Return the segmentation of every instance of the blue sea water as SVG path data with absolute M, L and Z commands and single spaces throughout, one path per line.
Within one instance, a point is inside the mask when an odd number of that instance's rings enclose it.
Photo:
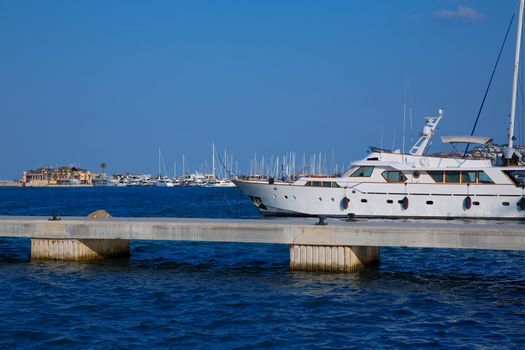
M 29 240 L 1 238 L 0 246 L 0 348 L 66 348 L 70 349 L 159 348 L 499 348 L 523 348 L 525 344 L 525 256 L 523 252 L 389 248 L 381 248 L 381 266 L 354 274 L 337 274 L 289 272 L 288 247 L 281 245 L 133 241 L 131 258 L 82 263 L 30 261 Z M 107 209 L 113 216 L 257 218 L 259 214 L 247 199 L 236 189 L 188 188 L 0 188 L 0 215 L 49 215 L 55 211 L 62 215 L 84 216 L 97 209 Z

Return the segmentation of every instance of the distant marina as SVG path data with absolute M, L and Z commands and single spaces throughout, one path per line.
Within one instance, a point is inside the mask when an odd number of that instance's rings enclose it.
M 217 157 L 214 144 L 212 147 L 213 156 L 211 172 L 207 171 L 207 162 L 205 162 L 204 171 L 194 171 L 190 172 L 187 168 L 185 156 L 182 156 L 182 174 L 177 176 L 176 166 L 174 162 L 173 176 L 168 176 L 160 148 L 158 174 L 131 172 L 112 174 L 106 173 L 107 163 L 99 164 L 100 172 L 96 172 L 75 166 L 66 166 L 54 167 L 46 166 L 23 172 L 21 179 L 7 180 L 0 180 L 0 187 L 208 187 L 236 187 L 231 180 L 237 178 L 267 180 L 271 178 L 278 179 L 283 182 L 292 182 L 303 176 L 311 175 L 328 177 L 333 176 L 340 176 L 345 169 L 346 164 L 336 164 L 324 154 L 320 153 L 309 156 L 302 154 L 302 160 L 298 162 L 296 152 L 290 152 L 280 157 L 271 157 L 267 160 L 262 156 L 254 155 L 248 170 L 243 174 L 239 173 L 238 166 L 233 172 L 233 157 L 223 156 L 224 160 Z M 495 159 L 503 153 L 504 146 L 495 144 L 488 144 L 470 150 L 466 158 L 479 158 Z M 440 152 L 432 155 L 449 156 L 460 156 L 460 152 Z M 525 145 L 518 145 L 514 147 L 520 154 L 525 154 Z M 217 170 L 215 159 L 220 159 L 221 168 Z
M 212 173 L 203 173 L 195 172 L 177 177 L 159 176 L 153 176 L 150 174 L 142 174 L 130 173 L 120 174 L 94 173 L 88 170 L 74 167 L 64 166 L 57 169 L 47 167 L 28 171 L 24 173 L 21 181 L 4 181 L 0 183 L 0 186 L 23 187 L 133 187 L 177 187 L 182 186 L 205 187 L 236 187 L 231 180 L 218 177 Z
M 104 163 L 99 163 L 100 172 L 96 173 L 90 170 L 73 166 L 61 166 L 56 168 L 47 166 L 23 172 L 21 180 L 0 180 L 0 187 L 190 187 L 236 187 L 231 180 L 231 171 L 227 170 L 233 164 L 233 158 L 228 159 L 226 150 L 224 156 L 224 160 L 220 160 L 216 153 L 214 144 L 212 144 L 212 170 L 208 173 L 207 160 L 204 172 L 196 171 L 192 172 L 188 171 L 184 154 L 182 156 L 182 174 L 177 177 L 176 162 L 173 166 L 173 177 L 168 176 L 161 149 L 158 150 L 158 172 L 156 176 L 151 174 L 130 172 L 118 174 L 110 174 L 106 172 L 108 165 Z M 223 168 L 217 172 L 216 159 L 218 158 Z

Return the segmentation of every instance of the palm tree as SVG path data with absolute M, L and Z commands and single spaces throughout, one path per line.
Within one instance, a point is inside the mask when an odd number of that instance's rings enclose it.
M 101 170 L 101 173 L 105 173 L 104 172 L 107 167 L 107 164 L 103 162 L 99 164 L 99 166 Z

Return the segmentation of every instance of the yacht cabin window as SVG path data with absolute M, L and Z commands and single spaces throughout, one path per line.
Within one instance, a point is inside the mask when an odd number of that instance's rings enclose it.
M 307 181 L 304 186 L 313 187 L 341 187 L 336 183 L 338 182 L 328 181 Z
M 384 171 L 382 174 L 386 181 L 390 183 L 396 183 L 405 182 L 407 179 L 403 173 L 399 171 Z
M 428 173 L 436 183 L 471 183 L 490 184 L 494 183 L 490 177 L 483 171 L 428 171 Z
M 461 182 L 464 183 L 476 183 L 477 179 L 477 172 L 475 171 L 462 171 L 461 174 Z
M 483 171 L 479 171 L 479 175 L 478 179 L 479 183 L 490 184 L 494 184 L 493 180 Z
M 442 183 L 444 178 L 444 172 L 442 171 L 428 171 L 428 173 L 436 183 Z
M 361 166 L 350 175 L 352 177 L 370 177 L 372 174 L 374 167 L 370 166 Z
M 458 171 L 446 171 L 445 174 L 445 182 L 448 183 L 459 183 L 460 181 L 460 172 Z

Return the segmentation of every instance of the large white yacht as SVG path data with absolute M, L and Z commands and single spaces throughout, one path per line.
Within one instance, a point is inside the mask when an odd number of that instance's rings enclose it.
M 497 160 L 426 155 L 425 151 L 443 117 L 443 110 L 439 110 L 437 116 L 427 118 L 421 137 L 408 153 L 372 148 L 366 158 L 355 162 L 345 174 L 339 177 L 305 176 L 292 183 L 275 181 L 272 177 L 268 180 L 233 180 L 240 190 L 246 194 L 263 214 L 284 215 L 304 215 L 324 217 L 345 217 L 432 218 L 467 218 L 520 219 L 525 218 L 525 167 L 516 165 L 521 156 L 513 147 L 519 60 L 524 0 L 520 0 L 512 99 L 508 140 L 508 146 Z M 487 144 L 493 140 L 487 137 L 465 136 L 461 137 L 441 137 L 442 142 L 453 143 Z

